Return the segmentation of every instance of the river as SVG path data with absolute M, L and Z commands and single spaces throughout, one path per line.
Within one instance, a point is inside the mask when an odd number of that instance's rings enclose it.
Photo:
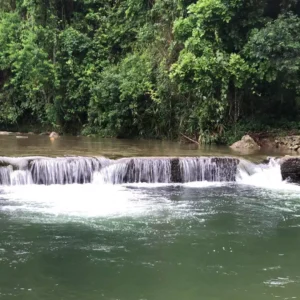
M 281 182 L 279 166 L 275 163 L 267 168 L 261 168 L 252 175 L 241 173 L 235 182 L 227 182 L 143 183 L 110 184 L 97 180 L 84 184 L 26 185 L 0 186 L 0 299 L 32 299 L 137 300 L 217 300 L 222 299 L 239 300 L 300 299 L 300 267 L 298 247 L 300 243 L 300 187 Z M 64 155 L 103 156 L 114 158 L 137 156 L 170 156 L 237 155 L 226 148 L 209 147 L 197 149 L 192 145 L 180 145 L 176 143 L 152 141 L 136 141 L 78 138 L 62 138 L 51 142 L 48 137 L 30 136 L 27 140 L 10 137 L 0 137 L 0 156 L 21 156 L 44 155 L 55 157 Z M 253 161 L 258 161 L 267 154 L 262 152 L 246 157 Z
M 67 136 L 58 139 L 50 140 L 48 136 L 30 135 L 26 138 L 17 140 L 16 136 L 0 136 L 0 156 L 28 156 L 33 155 L 56 156 L 74 155 L 93 156 L 103 156 L 111 158 L 142 156 L 202 156 L 213 155 L 218 156 L 222 155 L 241 156 L 245 156 L 245 153 L 240 153 L 232 151 L 229 147 L 223 146 L 200 146 L 193 144 L 183 144 L 176 142 L 152 140 L 136 140 L 95 138 Z M 297 152 L 282 152 L 274 150 L 264 150 L 246 154 L 246 157 L 252 159 L 265 157 L 269 155 L 280 156 L 287 154 L 292 155 Z

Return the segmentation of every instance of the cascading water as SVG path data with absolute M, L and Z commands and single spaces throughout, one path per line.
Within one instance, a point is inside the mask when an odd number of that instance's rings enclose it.
M 32 184 L 33 182 L 31 174 L 29 170 L 15 170 L 10 166 L 6 167 L 0 167 L 0 185 L 23 185 Z
M 33 184 L 33 182 L 31 174 L 29 170 L 15 170 L 10 173 L 10 184 L 13 185 L 24 185 Z
M 214 182 L 219 182 L 226 181 L 228 182 L 236 180 L 237 168 L 239 161 L 238 159 L 226 158 L 218 158 L 214 157 L 210 158 L 206 157 L 201 157 L 197 158 L 180 158 L 180 166 L 183 182 L 205 181 Z
M 110 160 L 103 158 L 67 157 L 69 158 L 48 158 L 35 160 L 31 162 L 30 167 L 33 182 L 37 184 L 43 184 L 47 185 L 56 184 L 89 183 L 92 182 L 94 172 L 100 171 L 101 168 L 107 166 Z
M 238 166 L 237 173 L 237 182 L 242 184 L 246 184 L 253 185 L 261 187 L 274 187 L 283 183 L 281 173 L 279 160 L 272 158 L 271 157 L 268 164 L 255 164 L 245 160 L 241 160 Z
M 55 184 L 92 183 L 94 174 L 102 168 L 110 164 L 110 160 L 102 157 L 97 158 L 91 157 L 61 157 L 57 158 L 37 157 L 31 157 L 27 158 L 0 158 L 0 164 L 7 164 L 7 166 L 0 167 L 0 185 L 14 185 L 37 184 L 50 185 Z
M 100 172 L 98 172 L 95 182 L 100 182 L 116 184 L 127 183 L 167 183 L 171 182 L 171 160 L 168 158 L 131 158 L 129 159 L 121 159 L 116 161 L 112 164 L 106 167 L 107 168 L 102 168 Z
M 12 171 L 12 167 L 10 166 L 6 167 L 0 167 L 0 184 L 3 185 L 10 185 L 11 183 L 11 178 L 10 176 Z
M 128 158 L 124 158 L 116 160 L 112 160 L 101 157 L 61 157 L 55 158 L 39 157 L 17 158 L 0 158 L 0 185 L 15 185 L 38 184 L 46 185 L 61 184 L 67 184 L 102 183 L 109 184 L 144 183 L 179 183 L 205 181 L 212 182 L 237 182 L 243 184 L 268 184 L 282 182 L 279 162 L 274 159 L 270 160 L 269 164 L 255 164 L 245 160 L 241 159 L 225 157 L 206 157 L 158 158 L 154 157 Z

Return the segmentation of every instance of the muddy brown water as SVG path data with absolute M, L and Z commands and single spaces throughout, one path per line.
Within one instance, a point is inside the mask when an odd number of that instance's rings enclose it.
M 22 156 L 40 155 L 53 157 L 60 156 L 104 156 L 110 158 L 114 158 L 140 156 L 241 156 L 253 161 L 262 159 L 267 156 L 272 156 L 297 155 L 293 152 L 289 151 L 279 151 L 276 149 L 269 149 L 252 152 L 246 152 L 242 153 L 234 151 L 226 146 L 200 146 L 193 144 L 184 144 L 174 141 L 144 140 L 115 139 L 111 138 L 97 138 L 83 137 L 63 136 L 52 141 L 48 136 L 30 135 L 26 138 L 19 139 L 12 135 L 10 136 L 0 136 L 0 156 L 13 156 L 17 157 Z

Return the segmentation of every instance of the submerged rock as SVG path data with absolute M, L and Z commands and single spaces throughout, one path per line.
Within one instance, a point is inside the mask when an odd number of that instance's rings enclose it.
M 4 136 L 8 135 L 11 135 L 12 133 L 13 132 L 4 131 L 0 131 L 0 136 L 3 135 L 1 136 L 6 135 Z
M 259 150 L 260 148 L 260 147 L 254 140 L 251 136 L 247 135 L 244 135 L 241 140 L 236 142 L 230 146 L 233 150 L 242 150 L 240 151 L 247 150 Z
M 18 139 L 28 139 L 28 136 L 18 135 L 15 137 Z

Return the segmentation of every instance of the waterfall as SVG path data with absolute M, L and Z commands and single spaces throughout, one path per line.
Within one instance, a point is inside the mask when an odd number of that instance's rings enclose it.
M 167 183 L 171 182 L 171 166 L 169 158 L 131 158 L 129 159 L 121 159 L 116 161 L 112 164 L 102 169 L 97 175 L 97 179 L 94 181 L 115 184 L 128 183 Z
M 235 181 L 237 172 L 238 159 L 228 158 L 208 158 L 204 157 L 194 158 L 186 158 L 141 158 L 121 159 L 101 170 L 97 176 L 96 182 L 100 182 L 116 184 L 127 183 L 179 183 L 195 181 Z
M 10 173 L 10 184 L 13 185 L 25 185 L 32 184 L 33 182 L 31 174 L 29 170 L 16 170 Z
M 32 177 L 33 182 L 36 184 L 42 184 L 46 185 L 57 184 L 88 183 L 92 182 L 94 172 L 100 171 L 101 168 L 109 164 L 109 160 L 104 158 L 67 157 L 61 158 L 48 158 L 33 160 L 30 165 L 30 170 Z
M 237 171 L 237 182 L 239 183 L 252 185 L 262 187 L 273 187 L 280 186 L 283 182 L 280 168 L 280 164 L 279 160 L 274 158 L 270 158 L 268 164 L 255 164 L 246 160 L 240 160 Z
M 0 185 L 26 185 L 30 184 L 53 185 L 94 183 L 115 184 L 140 183 L 179 183 L 203 181 L 216 182 L 223 182 L 256 183 L 271 181 L 281 181 L 280 167 L 278 161 L 271 159 L 269 164 L 255 164 L 243 159 L 232 158 L 228 157 L 182 157 L 178 158 L 170 157 L 153 157 L 125 158 L 114 160 L 107 159 L 103 157 L 59 157 L 55 158 L 43 157 L 34 157 L 14 158 L 0 157 Z
M 10 175 L 12 171 L 12 167 L 10 166 L 6 167 L 0 167 L 0 184 L 3 185 L 9 185 L 11 184 L 11 180 Z
M 182 181 L 185 182 L 201 181 L 220 182 L 225 181 L 232 182 L 236 180 L 237 168 L 239 161 L 238 159 L 226 158 L 220 158 L 212 157 L 214 158 L 202 157 L 197 158 L 180 158 L 180 166 L 182 177 Z
M 100 171 L 100 169 L 110 164 L 110 160 L 102 157 L 60 157 L 56 158 L 40 157 L 16 158 L 0 158 L 1 165 L 8 165 L 0 167 L 0 185 L 12 185 L 37 184 L 50 185 L 54 184 L 91 183 L 93 180 L 94 173 Z
M 13 170 L 12 166 L 7 166 L 9 167 L 0 167 L 0 185 L 20 185 L 33 184 L 31 174 L 29 170 Z

